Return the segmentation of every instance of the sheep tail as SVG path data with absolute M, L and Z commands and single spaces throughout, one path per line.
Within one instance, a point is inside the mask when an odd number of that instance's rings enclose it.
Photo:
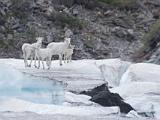
M 22 49 L 24 60 L 27 54 L 25 48 L 26 50 L 26 46 L 24 46 L 26 45 L 22 46 Z

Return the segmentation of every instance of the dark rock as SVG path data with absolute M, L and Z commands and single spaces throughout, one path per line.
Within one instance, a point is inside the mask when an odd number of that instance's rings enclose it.
M 0 19 L 0 25 L 4 25 L 5 24 L 5 20 L 1 18 Z
M 93 9 L 96 7 L 97 7 L 97 1 L 95 0 L 75 0 L 75 3 L 80 5 L 84 5 L 86 8 Z
M 74 6 L 72 10 L 72 13 L 74 16 L 78 16 L 82 11 L 83 10 L 82 6 L 78 5 Z
M 131 105 L 128 104 L 124 102 L 122 97 L 119 94 L 115 93 L 111 93 L 108 88 L 107 85 L 108 84 L 103 84 L 89 91 L 82 91 L 81 94 L 83 94 L 88 95 L 92 97 L 90 100 L 103 106 L 109 107 L 112 106 L 119 106 L 120 108 L 120 112 L 123 113 L 127 113 L 132 110 L 134 110 Z
M 112 20 L 112 24 L 116 25 L 114 26 L 119 26 L 125 28 L 131 28 L 132 26 L 130 21 L 128 20 L 130 19 L 128 19 L 123 16 L 122 18 L 120 17 L 116 19 L 114 19 Z
M 63 5 L 70 7 L 75 3 L 75 0 L 52 0 L 53 5 L 54 4 Z
M 153 11 L 153 16 L 155 19 L 159 19 L 160 17 L 160 11 L 159 13 L 160 9 L 157 9 Z
M 126 30 L 120 27 L 116 27 L 112 29 L 112 33 L 116 35 L 117 37 L 124 38 L 127 34 L 127 32 L 125 31 Z
M 102 91 L 108 91 L 109 93 L 108 86 L 107 88 L 106 84 L 101 84 L 103 85 L 98 86 L 95 88 L 89 91 L 83 91 L 79 94 L 83 94 L 88 95 L 92 97 Z
M 108 91 L 102 91 L 92 97 L 91 100 L 92 101 L 99 104 L 103 106 L 107 106 L 105 107 L 110 106 L 108 107 L 113 106 L 119 106 L 120 108 L 120 112 L 123 113 L 127 113 L 131 111 L 132 110 L 134 110 L 131 105 L 128 104 L 124 102 L 120 96 L 116 93 L 112 93 Z

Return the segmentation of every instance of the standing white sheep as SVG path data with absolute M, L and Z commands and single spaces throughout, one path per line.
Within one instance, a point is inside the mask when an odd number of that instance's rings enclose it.
M 44 65 L 44 61 L 46 61 L 46 64 L 48 67 L 49 70 L 51 66 L 52 50 L 49 48 L 36 48 L 35 52 L 36 54 L 37 59 L 38 57 L 38 67 L 37 67 L 39 70 L 40 66 L 40 61 L 42 61 L 43 69 L 45 69 Z
M 36 37 L 37 42 L 32 44 L 26 43 L 25 42 L 22 46 L 22 50 L 24 59 L 25 67 L 31 67 L 31 64 L 34 57 L 35 60 L 35 67 L 36 65 L 36 61 L 35 50 L 36 48 L 40 48 L 41 47 L 43 38 L 42 37 L 38 37 L 37 39 Z M 29 66 L 27 61 L 30 57 L 31 60 Z
M 63 55 L 64 59 L 64 63 L 67 62 L 68 63 L 72 61 L 72 56 L 75 45 L 70 45 L 69 48 L 67 48 Z
M 62 65 L 62 57 L 67 48 L 69 47 L 71 38 L 65 38 L 64 42 L 53 42 L 49 44 L 48 44 L 47 48 L 53 49 L 52 50 L 52 55 L 58 55 L 59 57 L 60 65 Z

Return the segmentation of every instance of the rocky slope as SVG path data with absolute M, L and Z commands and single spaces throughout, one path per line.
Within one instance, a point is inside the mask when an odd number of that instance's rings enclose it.
M 73 58 L 75 59 L 92 58 L 98 59 L 119 57 L 125 60 L 131 60 L 131 56 L 133 56 L 137 50 L 143 46 L 143 42 L 142 39 L 145 34 L 149 32 L 150 27 L 160 16 L 158 11 L 160 4 L 159 0 L 154 0 L 154 2 L 150 0 L 132 0 L 132 3 L 128 2 L 130 0 L 125 0 L 124 3 L 120 0 L 118 2 L 107 0 L 26 0 L 0 0 L 0 57 L 11 57 L 22 58 L 21 47 L 24 42 L 28 42 L 31 43 L 35 42 L 35 37 L 40 36 L 45 37 L 44 46 L 53 41 L 63 41 L 65 35 L 71 32 L 72 36 L 72 44 L 76 45 L 76 46 Z

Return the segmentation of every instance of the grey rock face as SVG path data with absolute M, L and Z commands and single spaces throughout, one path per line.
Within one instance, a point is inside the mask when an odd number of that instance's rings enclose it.
M 145 62 L 147 62 L 151 63 L 160 64 L 160 46 L 153 54 L 150 58 L 150 59 Z
M 106 6 L 102 8 L 100 7 L 93 7 L 96 2 L 88 0 L 87 1 L 83 0 L 32 0 L 24 1 L 26 0 L 0 0 L 0 38 L 1 36 L 0 45 L 0 57 L 12 57 L 21 58 L 22 56 L 21 47 L 23 43 L 32 43 L 36 41 L 35 38 L 38 36 L 42 36 L 45 38 L 44 43 L 46 43 L 44 47 L 49 43 L 53 41 L 63 41 L 65 36 L 72 38 L 71 42 L 76 46 L 74 52 L 73 59 L 94 58 L 94 59 L 113 58 L 119 57 L 125 60 L 130 60 L 130 56 L 138 49 L 142 46 L 141 39 L 146 31 L 148 31 L 150 25 L 145 22 L 150 19 L 139 9 L 133 11 L 127 10 L 123 10 L 111 7 Z M 67 26 L 68 30 L 63 29 Z

